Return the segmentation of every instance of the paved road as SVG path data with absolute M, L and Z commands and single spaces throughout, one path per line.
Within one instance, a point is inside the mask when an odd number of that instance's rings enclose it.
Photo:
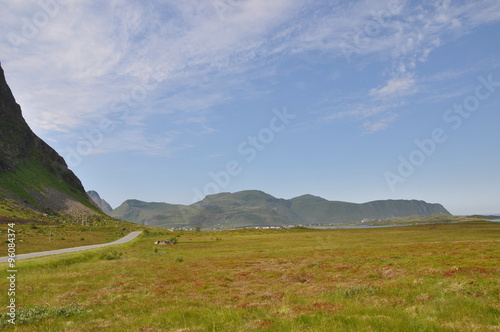
M 142 231 L 134 231 L 122 238 L 113 242 L 101 244 L 90 245 L 78 247 L 61 249 L 56 250 L 39 252 L 24 254 L 16 255 L 16 261 L 18 260 L 38 257 L 57 254 L 75 252 L 90 249 L 98 248 L 106 246 L 121 244 L 128 242 L 137 237 Z M 8 257 L 0 257 L 0 263 L 6 262 L 8 261 Z

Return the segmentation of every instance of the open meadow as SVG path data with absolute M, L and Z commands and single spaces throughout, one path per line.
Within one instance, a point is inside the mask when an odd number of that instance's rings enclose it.
M 147 231 L 132 242 L 122 245 L 76 253 L 17 262 L 16 301 L 18 305 L 16 323 L 14 328 L 2 318 L 2 330 L 28 331 L 273 331 L 500 331 L 500 223 L 476 221 L 474 222 L 372 229 L 315 230 L 310 229 L 221 231 L 217 232 Z M 8 303 L 8 279 L 0 278 L 0 300 L 4 309 Z M 177 244 L 161 246 L 153 242 L 177 238 Z M 1 264 L 1 270 L 7 271 L 7 264 Z
M 20 254 L 84 246 L 109 242 L 117 240 L 134 230 L 139 230 L 145 228 L 130 223 L 118 222 L 116 226 L 84 226 L 72 224 L 52 224 L 48 223 L 43 225 L 33 223 L 21 225 L 17 219 L 15 224 L 16 242 L 16 254 Z M 2 242 L 7 243 L 8 223 L 0 224 L 0 237 L 5 237 Z M 5 243 L 3 252 L 0 253 L 0 256 L 7 256 L 6 244 Z

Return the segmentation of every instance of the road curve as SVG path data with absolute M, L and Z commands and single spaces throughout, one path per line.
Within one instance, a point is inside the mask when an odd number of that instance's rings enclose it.
M 130 233 L 124 237 L 113 242 L 91 245 L 69 248 L 55 250 L 39 252 L 24 254 L 16 255 L 15 259 L 18 260 L 38 257 L 58 254 L 75 252 L 80 251 L 97 248 L 113 245 L 126 243 L 137 237 L 143 231 L 135 231 Z M 0 263 L 8 262 L 8 257 L 0 257 Z

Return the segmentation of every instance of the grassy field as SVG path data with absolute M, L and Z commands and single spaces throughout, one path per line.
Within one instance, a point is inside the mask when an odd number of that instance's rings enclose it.
M 17 234 L 16 245 L 16 254 L 21 254 L 82 246 L 111 242 L 123 237 L 136 228 L 134 226 L 130 227 L 101 226 L 97 227 L 73 225 L 69 224 L 49 225 L 22 225 L 16 224 L 15 229 Z M 4 243 L 3 247 L 6 248 L 7 232 L 8 224 L 0 224 L 0 235 L 5 238 L 0 242 Z M 6 250 L 0 251 L 0 256 L 7 256 Z
M 429 225 L 375 229 L 312 230 L 301 229 L 283 230 L 249 230 L 210 232 L 176 232 L 160 231 L 143 235 L 129 244 L 79 253 L 17 262 L 17 325 L 13 328 L 2 321 L 3 330 L 27 331 L 315 331 L 500 331 L 500 223 L 483 222 Z M 9 300 L 7 278 L 0 278 L 0 302 L 5 309 Z M 153 245 L 154 241 L 176 237 L 179 244 L 164 246 Z M 8 265 L 1 263 L 0 268 L 6 272 Z
M 60 213 L 47 214 L 36 212 L 27 208 L 23 207 L 12 201 L 8 201 L 0 200 L 0 239 L 3 235 L 4 239 L 0 243 L 7 243 L 7 231 L 9 223 L 14 223 L 17 236 L 16 243 L 16 253 L 21 254 L 33 252 L 52 250 L 110 242 L 118 239 L 135 230 L 149 229 L 147 227 L 117 220 L 104 215 L 100 215 L 88 216 L 83 223 L 76 218 Z M 8 256 L 6 251 L 0 252 L 0 256 Z

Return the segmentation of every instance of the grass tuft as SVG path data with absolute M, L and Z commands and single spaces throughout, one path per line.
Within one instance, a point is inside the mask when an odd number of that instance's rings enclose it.
M 77 315 L 85 311 L 83 307 L 73 303 L 67 306 L 59 307 L 45 307 L 41 306 L 31 307 L 26 307 L 18 308 L 16 311 L 15 324 L 28 324 L 32 323 L 49 318 L 56 317 L 67 318 L 72 316 Z M 6 314 L 5 314 L 0 317 L 0 327 L 5 327 L 11 325 L 13 325 L 7 321 L 12 318 Z
M 99 258 L 102 260 L 114 260 L 121 259 L 123 255 L 123 253 L 122 251 L 114 250 L 109 250 L 101 254 Z

